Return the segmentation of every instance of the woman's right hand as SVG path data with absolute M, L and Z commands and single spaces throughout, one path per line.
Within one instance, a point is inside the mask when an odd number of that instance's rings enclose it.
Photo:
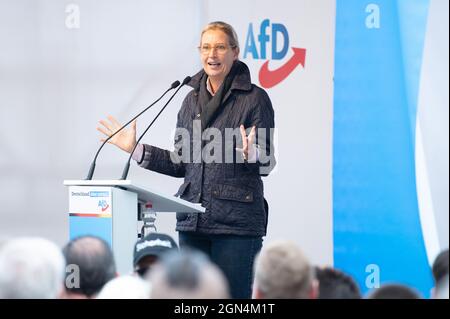
M 131 124 L 129 128 L 125 128 L 118 133 L 107 142 L 115 145 L 126 152 L 131 153 L 136 142 L 136 119 Z M 108 116 L 109 121 L 105 120 L 100 120 L 97 129 L 107 137 L 101 139 L 102 142 L 104 142 L 106 138 L 110 136 L 119 129 L 123 126 L 112 116 Z

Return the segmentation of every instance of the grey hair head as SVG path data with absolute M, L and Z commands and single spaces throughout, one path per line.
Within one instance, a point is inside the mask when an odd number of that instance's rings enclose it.
M 190 289 L 194 289 L 198 287 L 200 283 L 200 270 L 209 264 L 209 260 L 204 254 L 197 251 L 186 251 L 180 254 L 169 254 L 164 258 L 163 262 L 166 266 L 168 282 L 172 287 Z
M 152 298 L 157 299 L 178 299 L 182 298 L 197 299 L 204 299 L 229 298 L 228 285 L 224 276 L 217 266 L 211 263 L 206 255 L 198 251 L 185 249 L 180 252 L 174 251 L 164 255 L 151 271 L 149 277 L 152 287 Z
M 52 299 L 57 298 L 62 291 L 65 268 L 64 258 L 59 247 L 46 239 L 40 238 L 27 237 L 14 239 L 3 244 L 0 250 L 0 299 Z

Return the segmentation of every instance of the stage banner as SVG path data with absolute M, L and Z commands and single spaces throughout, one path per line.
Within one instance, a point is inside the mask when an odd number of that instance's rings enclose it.
M 417 105 L 429 5 L 429 0 L 405 1 L 382 0 L 378 1 L 337 0 L 336 25 L 333 149 L 333 201 L 334 265 L 349 273 L 357 279 L 364 293 L 385 283 L 391 282 L 402 283 L 418 289 L 427 298 L 433 285 L 419 211 L 416 177 L 416 125 Z
M 269 177 L 265 179 L 265 193 L 270 206 L 267 240 L 285 238 L 296 241 L 315 263 L 332 264 L 332 187 L 331 182 L 332 146 L 333 73 L 335 14 L 335 1 L 323 0 L 293 1 L 289 0 L 271 1 L 232 1 L 208 1 L 207 21 L 226 21 L 236 29 L 240 44 L 240 59 L 248 65 L 251 71 L 252 82 L 266 90 L 270 97 L 275 111 L 277 165 Z

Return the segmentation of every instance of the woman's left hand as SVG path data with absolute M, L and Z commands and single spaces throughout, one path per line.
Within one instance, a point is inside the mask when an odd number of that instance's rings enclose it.
M 238 148 L 235 149 L 241 152 L 243 157 L 245 161 L 252 162 L 256 162 L 256 148 L 255 144 L 256 132 L 256 126 L 253 126 L 248 136 L 247 136 L 244 125 L 240 125 L 240 130 L 242 138 L 243 144 L 243 145 L 242 149 Z

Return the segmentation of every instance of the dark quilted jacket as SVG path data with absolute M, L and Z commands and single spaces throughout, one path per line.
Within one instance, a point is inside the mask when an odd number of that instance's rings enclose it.
M 259 152 L 266 152 L 265 163 L 258 162 L 254 163 L 245 162 L 239 157 L 239 153 L 232 156 L 232 161 L 217 163 L 206 163 L 201 159 L 200 152 L 196 150 L 192 140 L 180 142 L 180 136 L 175 137 L 175 150 L 172 152 L 148 145 L 144 145 L 145 152 L 142 160 L 139 165 L 150 170 L 175 177 L 184 177 L 184 182 L 180 187 L 176 195 L 183 199 L 195 203 L 201 203 L 206 209 L 205 214 L 187 213 L 177 212 L 177 231 L 194 231 L 210 234 L 227 234 L 257 236 L 264 236 L 266 232 L 268 215 L 268 206 L 263 195 L 263 183 L 261 177 L 267 175 L 275 165 L 272 134 L 270 128 L 274 128 L 274 112 L 269 97 L 264 90 L 252 84 L 248 68 L 243 62 L 237 61 L 239 68 L 239 72 L 234 78 L 230 89 L 224 97 L 222 105 L 211 120 L 209 127 L 219 129 L 224 139 L 226 128 L 239 128 L 241 123 L 247 128 L 254 126 L 267 129 L 266 139 L 258 139 Z M 201 107 L 198 101 L 200 85 L 205 85 L 203 80 L 206 75 L 203 70 L 192 78 L 188 85 L 194 88 L 186 97 L 178 114 L 177 127 L 187 129 L 193 137 L 194 119 L 197 124 L 201 116 Z M 222 146 L 223 150 L 222 158 L 226 158 L 224 153 L 242 145 L 240 140 L 236 139 L 233 143 L 229 143 Z M 176 163 L 170 159 L 175 155 L 180 155 L 189 151 L 190 161 Z

